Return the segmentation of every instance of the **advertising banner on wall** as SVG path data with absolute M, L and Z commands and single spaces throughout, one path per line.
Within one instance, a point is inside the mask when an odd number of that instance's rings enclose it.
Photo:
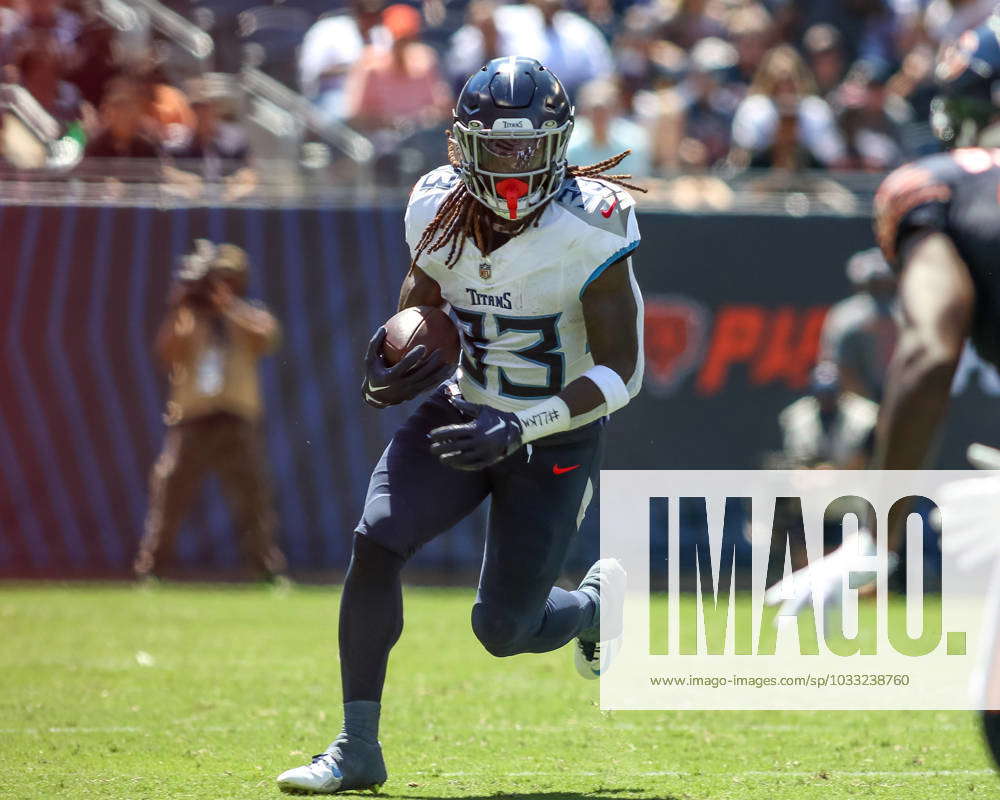
M 263 367 L 264 427 L 283 544 L 294 570 L 343 570 L 371 468 L 407 409 L 376 412 L 360 402 L 361 357 L 371 332 L 393 312 L 408 261 L 399 208 L 253 209 L 7 206 L 0 213 L 0 236 L 8 245 L 7 267 L 0 272 L 0 308 L 4 373 L 0 386 L 0 575 L 127 575 L 146 514 L 149 471 L 163 438 L 164 375 L 152 355 L 152 341 L 164 312 L 172 273 L 197 236 L 240 244 L 251 257 L 251 295 L 266 302 L 283 324 L 283 346 Z M 780 443 L 777 414 L 805 390 L 827 307 L 851 292 L 843 267 L 851 253 L 872 245 L 867 219 L 709 216 L 640 214 L 644 240 L 634 264 L 646 297 L 646 379 L 644 392 L 615 418 L 609 430 L 607 467 L 632 469 L 751 468 Z M 951 427 L 940 448 L 941 466 L 961 467 L 964 445 L 973 439 L 1000 442 L 995 400 L 1000 381 L 971 358 L 960 371 Z M 239 564 L 239 546 L 217 483 L 212 479 L 178 540 L 178 564 L 188 569 L 224 572 Z M 432 569 L 473 568 L 481 557 L 482 513 L 458 531 L 420 551 L 414 561 Z M 583 531 L 596 545 L 594 513 Z

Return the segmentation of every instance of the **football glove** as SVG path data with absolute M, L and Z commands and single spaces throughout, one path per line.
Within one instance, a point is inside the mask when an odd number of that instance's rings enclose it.
M 486 468 L 504 459 L 521 447 L 523 430 L 520 420 L 512 413 L 500 411 L 489 407 L 468 402 L 461 398 L 455 397 L 450 401 L 457 410 L 470 419 L 469 422 L 444 426 L 433 429 L 428 435 L 431 442 L 431 452 L 439 457 L 441 462 L 457 469 L 474 471 Z
M 850 574 L 849 589 L 860 589 L 875 582 L 876 573 L 871 567 L 871 557 L 876 556 L 876 543 L 869 531 L 862 529 L 857 534 L 845 538 L 841 546 L 823 557 L 776 583 L 765 592 L 764 600 L 767 605 L 780 605 L 779 616 L 796 615 L 812 605 L 815 599 L 819 600 L 819 611 L 825 618 L 841 604 L 844 579 Z M 895 567 L 895 554 L 889 554 L 889 571 Z
M 411 350 L 395 365 L 387 366 L 380 349 L 386 336 L 385 326 L 379 328 L 370 341 L 365 356 L 366 372 L 362 388 L 363 398 L 368 405 L 380 409 L 407 401 L 446 380 L 454 371 L 454 367 L 443 360 L 440 352 L 436 350 L 428 355 L 425 345 L 418 345 Z

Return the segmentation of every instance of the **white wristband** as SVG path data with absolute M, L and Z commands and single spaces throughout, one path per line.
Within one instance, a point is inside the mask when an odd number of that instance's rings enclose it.
M 611 414 L 627 405 L 631 398 L 629 391 L 620 375 L 615 371 L 606 366 L 600 365 L 595 365 L 583 373 L 582 377 L 586 377 L 593 382 L 604 395 L 607 408 L 607 414 Z
M 529 408 L 514 413 L 522 424 L 522 443 L 528 443 L 549 435 L 565 431 L 569 429 L 571 418 L 570 408 L 559 396 L 554 396 Z

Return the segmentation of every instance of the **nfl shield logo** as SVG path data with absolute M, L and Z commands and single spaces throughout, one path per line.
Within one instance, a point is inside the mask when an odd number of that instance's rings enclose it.
M 489 261 L 482 261 L 479 266 L 479 275 L 482 280 L 487 280 L 491 279 L 492 269 L 491 265 Z

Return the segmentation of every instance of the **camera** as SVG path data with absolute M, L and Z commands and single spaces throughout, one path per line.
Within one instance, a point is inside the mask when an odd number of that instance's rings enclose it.
M 195 241 L 195 251 L 181 257 L 180 266 L 175 276 L 180 292 L 180 300 L 206 306 L 211 305 L 210 295 L 214 282 L 218 279 L 215 263 L 217 255 L 217 248 L 211 241 L 200 239 Z

